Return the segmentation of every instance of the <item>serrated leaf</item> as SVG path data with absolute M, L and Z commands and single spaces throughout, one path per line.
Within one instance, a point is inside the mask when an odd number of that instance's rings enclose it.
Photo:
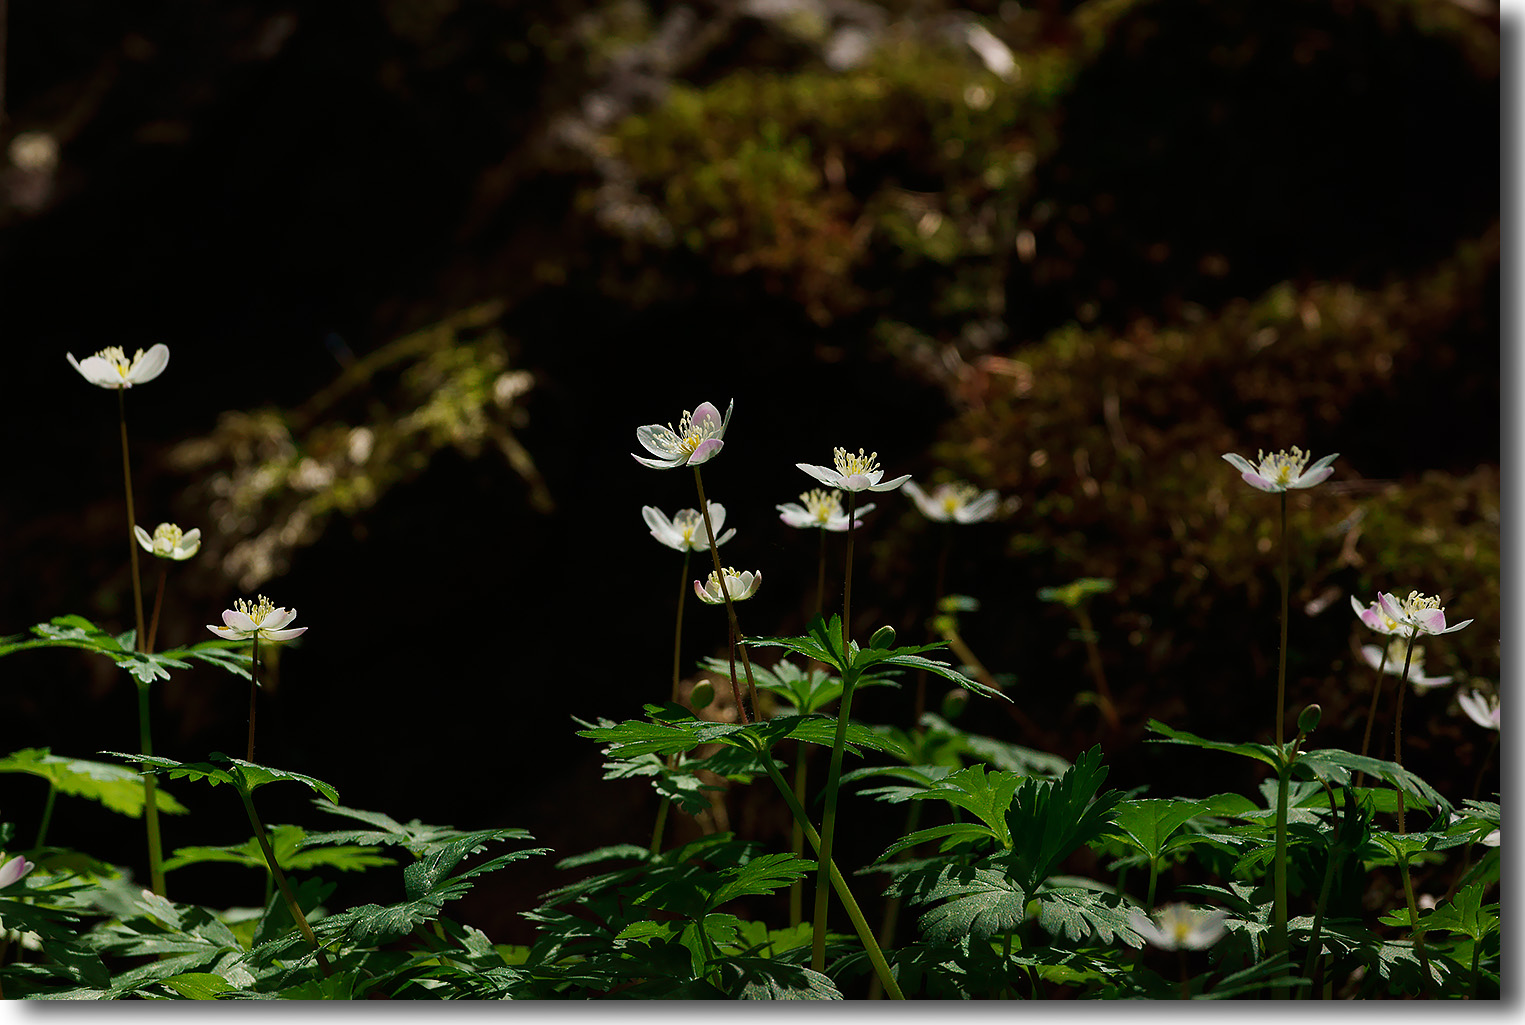
M 1310 773 L 1322 782 L 1331 785 L 1349 785 L 1352 772 L 1359 772 L 1382 779 L 1425 807 L 1435 808 L 1442 812 L 1450 812 L 1453 806 L 1442 795 L 1422 779 L 1397 764 L 1363 756 L 1339 749 L 1319 749 L 1301 753 L 1294 765 L 1294 772 L 1301 771 Z
M 141 817 L 145 804 L 143 780 L 139 773 L 119 765 L 53 755 L 48 748 L 30 748 L 17 751 L 0 760 L 0 772 L 23 772 L 43 778 L 61 793 L 96 801 L 112 811 L 134 818 Z M 172 814 L 184 814 L 188 809 L 164 790 L 156 788 L 156 805 L 161 812 Z
M 933 941 L 952 940 L 967 935 L 983 938 L 1015 930 L 1025 916 L 1026 895 L 1022 889 L 1003 872 L 982 868 L 946 866 L 939 872 L 935 886 L 918 902 L 942 900 L 941 904 L 922 915 L 920 925 L 927 938 Z
M 1072 764 L 1059 756 L 962 730 L 933 713 L 924 713 L 920 721 L 925 728 L 923 743 L 929 746 L 946 746 L 954 753 L 965 755 L 985 761 L 997 769 L 1027 775 L 1059 776 Z
M 1152 743 L 1173 743 L 1197 747 L 1203 749 L 1235 754 L 1256 760 L 1275 768 L 1279 766 L 1279 759 L 1274 749 L 1267 745 L 1252 743 L 1235 744 L 1209 740 L 1188 732 L 1175 729 L 1152 718 L 1147 725 L 1147 729 L 1163 736 L 1164 740 L 1148 739 Z
M 1018 885 L 1028 892 L 1036 891 L 1044 880 L 1072 851 L 1115 828 L 1112 814 L 1122 794 L 1114 790 L 1100 794 L 1096 793 L 1108 774 L 1098 745 L 1083 753 L 1058 781 L 1028 778 L 1020 782 L 1006 816 L 1012 848 L 1002 859 Z
M 304 871 L 324 866 L 343 871 L 358 871 L 395 864 L 394 859 L 377 855 L 377 848 L 372 846 L 341 845 L 323 846 L 307 844 L 304 850 L 305 832 L 301 827 L 279 823 L 268 828 L 268 838 L 277 862 L 286 872 Z M 167 872 L 192 864 L 213 862 L 232 863 L 269 871 L 263 853 L 255 837 L 242 844 L 217 847 L 196 846 L 177 849 L 163 864 L 163 870 Z
M 1204 803 L 1167 799 L 1138 799 L 1120 802 L 1113 814 L 1120 833 L 1116 837 L 1152 860 L 1162 856 L 1171 837 L 1190 820 L 1205 810 Z
M 734 956 L 725 958 L 719 965 L 722 977 L 728 989 L 735 993 L 739 987 L 739 998 L 745 1000 L 843 1000 L 843 996 L 828 977 L 801 965 L 766 959 Z
M 1118 895 L 1075 886 L 1047 887 L 1037 895 L 1039 906 L 1038 923 L 1050 932 L 1077 943 L 1093 940 L 1110 945 L 1119 939 L 1130 947 L 1141 948 L 1145 943 L 1128 924 L 1129 908 Z
M 252 792 L 259 787 L 274 782 L 288 781 L 302 783 L 337 805 L 339 792 L 329 784 L 305 775 L 245 761 L 217 752 L 212 753 L 208 762 L 183 762 L 156 756 L 115 752 L 100 752 L 139 763 L 148 771 L 165 773 L 171 778 L 205 779 L 213 786 L 224 783 Z
M 966 676 L 946 663 L 929 659 L 916 655 L 899 655 L 880 660 L 878 664 L 891 665 L 928 672 L 943 678 L 966 690 L 987 698 L 998 699 L 1013 703 L 1012 698 L 1004 692 L 997 690 Z
M 817 862 L 801 858 L 791 853 L 761 855 L 736 868 L 736 875 L 719 887 L 709 899 L 710 908 L 717 908 L 728 901 L 744 895 L 766 895 L 790 885 L 816 868 Z
M 160 980 L 160 984 L 172 990 L 182 997 L 193 1000 L 215 1000 L 220 995 L 235 988 L 225 979 L 214 973 L 185 973 Z

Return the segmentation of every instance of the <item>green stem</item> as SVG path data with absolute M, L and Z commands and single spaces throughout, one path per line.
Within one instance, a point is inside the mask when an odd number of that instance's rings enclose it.
M 247 751 L 246 760 L 254 763 L 256 716 L 256 698 L 258 682 L 259 654 L 258 631 L 253 636 L 248 726 Z
M 276 859 L 261 821 L 254 808 L 251 795 L 245 783 L 239 777 L 236 787 L 268 867 L 287 903 L 289 912 L 303 937 L 313 950 L 319 965 L 325 976 L 332 976 L 332 969 L 311 927 L 301 909 L 289 884 Z
M 821 862 L 829 868 L 830 881 L 854 926 L 880 982 L 893 999 L 901 1000 L 905 999 L 861 910 L 841 873 L 823 850 L 823 840 L 811 824 L 801 802 L 795 797 L 772 759 L 763 751 L 761 760 L 809 842 L 816 851 Z
M 157 785 L 153 773 L 144 773 L 145 808 L 144 812 L 149 852 L 150 880 L 152 891 L 161 896 L 165 894 L 162 847 L 156 795 Z M 140 754 L 152 755 L 150 721 L 149 684 L 138 683 L 140 741 Z
M 147 635 L 147 644 L 141 649 L 147 653 L 154 651 L 157 630 L 166 583 L 167 571 L 167 564 L 162 558 L 159 562 L 159 573 L 156 594 Z
M 127 536 L 129 547 L 131 576 L 133 591 L 136 631 L 136 648 L 142 651 L 145 635 L 143 606 L 138 556 L 138 544 L 135 533 L 136 522 L 131 477 L 127 427 L 125 416 L 125 388 L 118 388 L 117 392 L 119 399 L 119 416 L 124 482 L 127 511 Z
M 681 665 L 681 646 L 684 610 L 689 584 L 688 580 L 690 551 L 685 548 L 681 567 L 675 628 L 672 675 L 670 701 L 676 705 L 680 699 Z M 660 853 L 662 838 L 671 802 L 669 797 L 664 796 L 661 800 L 653 832 L 650 849 L 653 856 Z M 673 755 L 667 759 L 668 769 L 675 767 L 677 756 Z
M 1288 807 L 1291 762 L 1283 751 L 1284 760 L 1278 771 L 1278 789 L 1275 826 L 1274 901 L 1271 947 L 1272 954 L 1289 950 L 1287 926 L 1288 916 L 1287 877 Z M 1287 994 L 1283 990 L 1280 995 L 1284 998 Z
M 671 802 L 669 798 L 664 796 L 661 801 L 654 826 L 650 846 L 650 853 L 655 856 L 661 853 L 662 840 Z
M 1431 969 L 1424 945 L 1424 938 L 1419 929 L 1419 912 L 1409 869 L 1407 853 L 1395 851 L 1408 909 L 1411 928 L 1411 942 L 1421 964 L 1420 974 L 1423 994 L 1429 997 L 1433 988 L 1433 981 L 1430 974 Z M 1400 796 L 1400 815 L 1402 808 Z
M 826 565 L 826 538 L 827 532 L 823 526 L 818 532 L 820 536 L 818 562 L 818 570 L 815 609 L 815 613 L 817 617 L 821 616 L 823 611 Z
M 1411 628 L 1407 646 L 1403 673 L 1400 681 L 1395 711 L 1394 738 L 1394 763 L 1402 768 L 1402 736 L 1401 732 L 1404 697 L 1408 688 L 1408 680 L 1416 631 Z M 1398 788 L 1398 831 L 1400 835 L 1406 833 L 1405 818 L 1405 803 L 1403 790 Z
M 1377 673 L 1372 699 L 1369 707 L 1360 754 L 1363 758 L 1368 755 L 1370 740 L 1372 734 L 1375 716 L 1382 688 L 1388 656 L 1388 646 L 1384 643 L 1382 657 Z M 1364 780 L 1364 772 L 1358 772 L 1353 785 L 1359 789 Z
M 903 902 L 901 896 L 897 895 L 890 898 L 886 903 L 878 937 L 881 947 L 892 946 L 898 922 L 898 916 Z M 908 835 L 916 831 L 919 826 L 921 812 L 925 802 L 912 801 L 906 819 L 906 824 L 901 835 Z M 880 999 L 882 995 L 882 986 L 877 977 L 870 984 L 868 999 Z M 908 848 L 897 855 L 897 861 L 909 860 L 912 856 L 912 849 Z
M 1472 799 L 1477 801 L 1482 781 L 1487 768 L 1498 748 L 1499 738 L 1499 732 L 1492 732 L 1492 738 L 1489 750 L 1480 766 L 1474 782 Z
M 1280 578 L 1281 596 L 1280 617 L 1280 653 L 1278 669 L 1277 700 L 1274 736 L 1278 747 L 1284 743 L 1285 698 L 1285 684 L 1288 653 L 1289 565 L 1289 556 L 1286 537 L 1287 505 L 1286 491 L 1279 493 L 1280 501 L 1280 546 L 1281 557 Z
M 705 527 L 716 576 L 733 635 L 739 640 L 742 636 L 719 557 L 711 518 L 702 483 L 702 475 L 699 466 L 694 466 L 694 474 L 700 510 Z M 743 646 L 741 653 L 749 691 L 753 699 L 755 712 L 755 690 L 748 657 Z M 750 722 L 745 708 L 737 695 L 739 720 L 744 724 Z M 731 666 L 733 695 L 737 687 L 733 655 Z
M 56 784 L 49 780 L 49 787 L 41 817 L 38 833 L 33 847 L 39 849 L 44 845 L 55 803 L 57 792 Z
M 1149 879 L 1145 904 L 1145 909 L 1153 909 L 1155 905 L 1155 899 L 1159 865 L 1157 858 L 1151 858 L 1149 862 Z
M 807 794 L 808 757 L 809 745 L 799 741 L 796 745 L 793 787 L 796 800 L 803 805 Z M 803 878 L 794 880 L 790 888 L 790 927 L 798 926 L 803 919 Z M 791 833 L 791 851 L 797 856 L 802 856 L 804 848 L 804 834 L 799 822 L 793 821 Z
M 1316 963 L 1320 953 L 1321 932 L 1327 903 L 1331 890 L 1338 857 L 1337 853 L 1331 846 L 1315 912 L 1311 935 L 1303 972 L 1305 978 L 1312 979 Z M 1347 792 L 1347 800 L 1355 800 L 1353 793 Z M 1333 797 L 1331 792 L 1331 810 Z
M 1087 650 L 1088 663 L 1097 686 L 1097 691 L 1101 707 L 1101 711 L 1110 729 L 1116 732 L 1120 727 L 1120 720 L 1105 675 L 1096 633 L 1093 622 L 1085 605 L 1082 603 L 1075 606 L 1075 614 L 1079 623 Z
M 1181 984 L 1180 999 L 1185 1000 L 1191 1000 L 1190 976 L 1187 955 L 1185 949 L 1178 948 L 1178 956 L 1181 978 Z
M 844 585 L 843 614 L 841 627 L 843 655 L 844 659 L 849 659 L 850 619 L 854 539 L 855 531 L 854 519 L 856 492 L 848 492 L 848 519 L 846 565 Z
M 1481 944 L 1479 940 L 1474 940 L 1472 953 L 1469 989 L 1464 999 L 1475 1000 L 1478 985 L 1480 952 Z

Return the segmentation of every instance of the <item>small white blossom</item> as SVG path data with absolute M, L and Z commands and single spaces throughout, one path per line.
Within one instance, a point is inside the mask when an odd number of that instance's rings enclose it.
M 724 445 L 723 437 L 734 407 L 732 400 L 723 419 L 716 407 L 708 402 L 702 403 L 691 412 L 685 411 L 676 430 L 670 425 L 648 425 L 637 428 L 637 442 L 656 458 L 652 459 L 632 454 L 641 465 L 657 469 L 676 468 L 682 466 L 697 466 L 715 457 Z
M 980 491 L 975 487 L 963 481 L 936 485 L 929 496 L 914 481 L 906 483 L 904 491 L 911 496 L 921 513 L 929 519 L 940 522 L 950 521 L 962 524 L 974 523 L 989 519 L 996 512 L 999 496 L 995 490 Z
M 1385 674 L 1403 677 L 1405 661 L 1409 663 L 1408 683 L 1420 692 L 1443 686 L 1453 681 L 1453 676 L 1427 677 L 1424 670 L 1424 649 L 1418 646 L 1414 647 L 1410 658 L 1407 649 L 1407 640 L 1395 639 L 1387 645 L 1385 667 L 1383 648 L 1377 645 L 1366 645 L 1361 648 L 1363 658 L 1374 670 L 1380 667 Z
M 1226 912 L 1219 910 L 1203 911 L 1184 904 L 1171 904 L 1156 910 L 1152 920 L 1139 909 L 1130 910 L 1129 924 L 1141 937 L 1154 946 L 1167 950 L 1186 949 L 1204 949 L 1219 941 L 1226 929 Z
M 196 528 L 183 533 L 177 525 L 170 523 L 160 523 L 151 536 L 140 526 L 134 526 L 134 534 L 141 547 L 157 557 L 178 561 L 182 561 L 191 557 L 200 549 L 200 529 Z
M 641 512 L 652 536 L 662 544 L 679 551 L 699 551 L 708 550 L 709 544 L 702 514 L 694 509 L 682 509 L 677 511 L 670 521 L 660 510 L 651 506 L 643 506 Z M 726 514 L 725 508 L 719 503 L 709 502 L 711 525 L 716 534 L 716 546 L 723 544 L 736 534 L 735 529 L 720 533 Z
M 1332 474 L 1332 462 L 1338 457 L 1338 453 L 1326 456 L 1307 468 L 1309 454 L 1295 446 L 1289 450 L 1268 455 L 1260 451 L 1257 463 L 1253 464 L 1237 454 L 1225 453 L 1222 457 L 1240 471 L 1245 482 L 1262 491 L 1277 493 L 1289 490 L 1310 488 L 1322 482 Z
M 297 614 L 296 610 L 272 606 L 268 599 L 261 595 L 253 603 L 240 599 L 235 602 L 235 608 L 224 612 L 222 616 L 225 626 L 208 625 L 208 629 L 221 638 L 231 640 L 246 640 L 256 637 L 269 641 L 281 641 L 291 639 L 305 632 L 307 627 L 285 629 Z
M 1500 700 L 1498 694 L 1486 694 L 1480 691 L 1474 690 L 1459 694 L 1458 703 L 1466 715 L 1483 728 L 1496 731 L 1500 730 Z
M 787 525 L 798 528 L 818 528 L 839 533 L 849 529 L 849 519 L 842 507 L 840 492 L 814 489 L 800 495 L 800 503 L 787 503 L 776 505 L 781 520 Z M 862 526 L 862 516 L 875 508 L 875 503 L 868 503 L 855 509 L 851 526 Z
M 834 448 L 834 470 L 818 465 L 798 463 L 797 467 L 828 487 L 851 492 L 874 491 L 878 492 L 894 490 L 910 479 L 909 474 L 881 483 L 884 472 L 877 464 L 877 453 L 865 454 L 861 447 L 856 455 L 849 453 L 845 448 Z
M 163 372 L 169 360 L 169 349 L 161 342 L 151 347 L 146 353 L 140 348 L 129 361 L 121 347 L 108 347 L 82 360 L 76 360 L 72 354 L 65 354 L 71 365 L 92 384 L 109 389 L 124 389 L 153 380 Z
M 18 855 L 0 865 L 0 889 L 10 886 L 25 876 L 35 868 L 35 864 Z M 4 854 L 0 851 L 0 859 L 4 859 Z
M 1353 609 L 1363 624 L 1376 632 L 1387 635 L 1407 634 L 1401 624 L 1383 611 L 1380 602 L 1374 601 L 1364 608 L 1352 594 L 1350 600 Z
M 1396 595 L 1379 592 L 1378 599 L 1382 612 L 1398 624 L 1400 636 L 1416 636 L 1421 633 L 1436 635 L 1458 631 L 1474 621 L 1470 619 L 1447 627 L 1444 607 L 1440 605 L 1438 597 L 1427 597 L 1416 591 L 1411 591 L 1408 597 L 1400 600 Z
M 695 592 L 701 601 L 710 604 L 723 604 L 727 594 L 732 602 L 744 600 L 751 597 L 758 590 L 761 580 L 761 572 L 739 571 L 726 566 L 722 572 L 725 583 L 723 594 L 721 589 L 720 578 L 713 570 L 705 582 L 694 581 Z

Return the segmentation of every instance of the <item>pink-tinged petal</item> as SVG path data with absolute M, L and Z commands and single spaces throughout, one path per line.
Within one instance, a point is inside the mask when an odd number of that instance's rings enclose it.
M 1426 609 L 1417 611 L 1414 617 L 1415 624 L 1425 633 L 1436 634 L 1446 632 L 1444 609 Z
M 774 506 L 780 513 L 780 519 L 787 525 L 798 528 L 811 527 L 816 525 L 813 518 L 803 507 L 796 503 L 787 503 Z
M 677 435 L 668 427 L 660 425 L 647 425 L 637 428 L 637 440 L 641 446 L 654 455 L 666 459 L 683 458 Z
M 291 639 L 304 633 L 309 628 L 305 626 L 298 628 L 267 630 L 263 629 L 259 631 L 261 637 L 271 641 L 283 641 Z
M 235 610 L 226 610 L 223 614 L 222 618 L 227 627 L 245 634 L 250 634 L 259 627 L 249 616 L 242 612 Z
M 694 580 L 694 586 L 697 597 L 702 601 L 708 604 L 719 604 L 723 603 L 723 599 L 712 595 L 699 580 Z
M 1474 619 L 1469 619 L 1450 626 L 1436 632 L 1441 633 L 1452 633 L 1460 630 L 1472 623 Z
M 655 469 L 666 469 L 675 468 L 684 464 L 684 457 L 680 456 L 663 460 L 649 459 L 636 455 L 632 453 L 632 456 L 636 461 L 644 466 Z
M 1444 686 L 1452 682 L 1453 676 L 1427 677 L 1421 673 L 1416 675 L 1411 673 L 1409 683 L 1418 691 L 1422 692 Z
M 169 360 L 169 349 L 164 343 L 153 345 L 130 372 L 127 379 L 129 384 L 141 384 L 153 380 L 163 372 Z
M 1334 461 L 1339 457 L 1339 453 L 1333 453 L 1322 458 L 1307 468 L 1304 475 L 1323 470 L 1331 466 Z
M 1256 467 L 1243 457 L 1233 453 L 1225 453 L 1221 457 L 1227 461 L 1236 469 L 1244 473 L 1252 473 L 1256 472 Z
M 869 490 L 873 482 L 868 476 L 861 474 L 848 474 L 840 477 L 840 482 L 834 485 L 844 491 L 853 493 Z
M 708 461 L 718 455 L 724 445 L 723 439 L 711 438 L 700 443 L 694 450 L 687 460 L 687 465 L 696 466 Z
M 911 479 L 909 474 L 881 483 L 873 482 L 867 490 L 878 492 L 883 492 L 893 490 L 900 487 Z
M 1289 484 L 1290 488 L 1304 489 L 1313 487 L 1322 482 L 1332 475 L 1333 470 L 1329 466 L 1321 469 L 1310 469 Z
M 282 607 L 273 610 L 267 614 L 260 624 L 261 631 L 271 631 L 278 630 L 286 626 L 296 617 L 297 613 L 295 609 L 286 609 Z
M 1400 604 L 1394 596 L 1383 592 L 1378 592 L 1378 603 L 1384 613 L 1390 618 L 1400 623 L 1406 622 Z
M 1271 493 L 1277 493 L 1285 490 L 1283 487 L 1253 471 L 1248 471 L 1240 475 L 1245 482 L 1260 490 Z
M 706 421 L 712 422 L 713 428 L 718 431 L 724 422 L 717 408 L 712 403 L 705 401 L 692 410 L 690 417 L 690 423 L 696 426 Z
M 18 855 L 0 866 L 0 888 L 8 887 L 21 879 L 35 867 L 34 863 L 29 862 L 22 856 Z
M 835 471 L 823 466 L 810 464 L 796 463 L 797 467 L 822 484 L 829 488 L 840 488 L 843 477 Z

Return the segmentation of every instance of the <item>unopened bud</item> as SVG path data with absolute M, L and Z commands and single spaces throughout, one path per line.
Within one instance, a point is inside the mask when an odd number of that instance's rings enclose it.
M 1298 720 L 1298 728 L 1301 733 L 1310 734 L 1318 727 L 1321 717 L 1321 707 L 1316 703 L 1307 706 L 1300 714 Z
M 879 650 L 887 650 L 895 644 L 896 633 L 893 627 L 889 625 L 884 625 L 877 629 L 870 638 L 870 647 Z
M 691 706 L 696 712 L 708 706 L 713 702 L 715 695 L 714 687 L 708 680 L 700 682 L 693 687 L 690 697 Z
M 941 704 L 942 717 L 951 722 L 957 719 L 964 711 L 967 706 L 970 696 L 968 691 L 962 688 L 957 688 L 948 692 L 944 697 Z

